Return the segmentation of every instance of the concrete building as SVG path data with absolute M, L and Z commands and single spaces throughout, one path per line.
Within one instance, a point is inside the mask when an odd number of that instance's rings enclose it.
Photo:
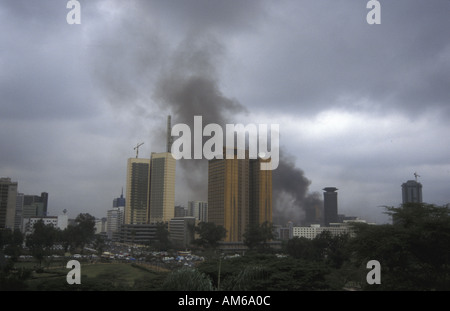
M 323 193 L 324 197 L 324 212 L 323 216 L 324 221 L 324 225 L 327 226 L 331 223 L 337 223 L 338 221 L 338 207 L 337 192 L 336 192 L 338 189 L 334 187 L 327 187 L 322 190 L 326 191 Z
M 187 217 L 182 217 L 172 218 L 169 223 L 169 228 L 170 238 L 176 247 L 183 249 L 188 248 L 194 240 L 195 236 L 195 231 L 196 217 L 185 216 Z
M 208 204 L 207 202 L 199 201 L 189 201 L 188 204 L 187 212 L 187 216 L 191 216 L 196 218 L 197 221 L 206 222 L 208 222 Z
M 171 153 L 167 152 L 151 154 L 150 185 L 150 193 L 149 206 L 148 223 L 167 222 L 174 217 L 175 199 L 175 178 L 176 162 Z
M 105 217 L 101 217 L 103 218 L 97 219 L 95 221 L 95 233 L 97 234 L 101 234 L 106 235 L 107 229 L 107 218 Z
M 115 207 L 112 209 L 107 211 L 107 227 L 106 232 L 108 239 L 113 240 L 115 235 L 119 232 L 121 225 L 123 225 L 124 221 L 124 208 L 123 206 L 121 207 Z
M 422 184 L 418 182 L 415 180 L 408 180 L 408 181 L 402 184 L 402 200 L 403 204 L 408 203 L 421 203 L 423 202 L 422 195 Z
M 123 196 L 123 188 L 122 191 L 121 196 L 113 200 L 113 205 L 112 209 L 108 210 L 107 213 L 106 232 L 107 238 L 111 240 L 114 239 L 114 235 L 118 233 L 120 229 L 120 226 L 124 224 L 124 216 L 126 203 L 126 199 Z
M 122 225 L 118 235 L 118 241 L 122 243 L 128 243 L 141 245 L 145 245 L 149 243 L 154 240 L 155 240 L 157 228 L 157 224 L 126 224 Z
M 165 153 L 152 153 L 150 159 L 138 158 L 132 158 L 128 159 L 127 172 L 127 185 L 125 209 L 125 224 L 142 224 L 162 222 L 167 222 L 174 217 L 175 195 L 175 174 L 176 162 L 171 153 L 163 152 Z
M 187 208 L 183 206 L 175 206 L 174 213 L 174 217 L 182 217 L 189 216 Z
M 7 228 L 14 229 L 15 225 L 16 205 L 17 198 L 18 192 L 18 183 L 13 181 L 9 178 L 0 178 L 0 229 Z
M 24 195 L 23 193 L 19 193 L 18 192 L 16 201 L 15 220 L 14 229 L 22 230 L 23 218 L 23 209 Z
M 228 231 L 224 242 L 237 242 L 243 240 L 243 235 L 250 224 L 260 224 L 267 221 L 272 224 L 272 170 L 260 170 L 260 163 L 265 160 L 259 159 L 249 159 L 247 150 L 245 159 L 237 159 L 237 149 L 234 150 L 234 159 L 226 159 L 224 148 L 224 159 L 215 159 L 209 160 L 208 169 L 208 221 L 224 227 Z
M 31 234 L 33 232 L 33 228 L 35 224 L 39 221 L 41 221 L 46 225 L 51 225 L 58 229 L 63 230 L 68 227 L 68 216 L 64 214 L 64 215 L 55 216 L 37 217 L 24 218 L 21 230 L 25 235 Z
M 23 218 L 34 217 L 43 217 L 47 216 L 48 200 L 48 193 L 46 192 L 42 192 L 40 196 L 34 195 L 24 195 L 23 200 L 23 209 L 22 214 Z
M 123 195 L 123 189 L 122 187 L 122 192 L 120 197 L 114 199 L 113 202 L 113 208 L 121 207 L 125 207 L 126 205 L 126 200 Z
M 149 181 L 150 177 L 150 159 L 136 158 L 129 158 L 127 164 L 127 175 L 125 217 L 125 224 L 146 224 L 148 220 L 148 209 L 150 190 L 150 185 Z
M 333 223 L 328 226 L 323 227 L 318 224 L 314 224 L 307 227 L 293 227 L 293 237 L 303 237 L 309 239 L 313 239 L 323 232 L 326 231 L 330 232 L 332 236 L 335 236 L 343 234 L 348 234 L 353 235 L 353 231 L 349 223 Z

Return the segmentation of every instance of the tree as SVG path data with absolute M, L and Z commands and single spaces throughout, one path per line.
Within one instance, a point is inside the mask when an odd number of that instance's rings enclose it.
M 308 239 L 304 237 L 294 237 L 287 242 L 286 248 L 286 252 L 291 256 L 294 258 L 298 259 L 309 260 L 314 260 L 315 257 L 313 253 L 313 247 L 312 240 Z
M 286 248 L 288 254 L 295 258 L 311 261 L 318 261 L 326 263 L 334 268 L 340 268 L 349 258 L 350 254 L 348 248 L 350 237 L 343 234 L 334 236 L 328 231 L 324 231 L 311 240 L 303 237 L 296 237 L 288 241 Z
M 95 217 L 87 213 L 81 213 L 76 217 L 75 222 L 78 230 L 77 230 L 80 235 L 81 249 L 83 249 L 85 244 L 91 242 L 95 235 Z
M 194 230 L 199 234 L 199 238 L 195 240 L 195 243 L 206 248 L 211 248 L 215 249 L 218 245 L 218 242 L 222 240 L 226 237 L 226 229 L 223 227 L 210 222 L 200 222 Z
M 261 224 L 250 224 L 247 229 L 243 236 L 244 238 L 244 243 L 249 249 L 253 249 L 257 248 L 264 251 L 268 246 L 268 242 L 274 238 L 273 228 L 271 224 L 270 225 L 267 221 Z
M 95 250 L 96 249 L 98 255 L 100 256 L 103 252 L 104 248 L 106 247 L 106 243 L 104 237 L 98 234 L 96 234 L 92 243 Z
M 381 263 L 382 277 L 382 283 L 375 288 L 391 290 L 397 289 L 404 290 L 450 290 L 450 212 L 448 206 L 439 207 L 431 204 L 421 203 L 408 203 L 397 208 L 391 207 L 386 207 L 388 214 L 392 216 L 393 224 L 374 226 L 362 224 L 355 225 L 356 236 L 352 241 L 351 245 L 355 256 L 354 260 L 357 265 L 364 265 L 370 260 L 377 260 Z
M 33 256 L 39 261 L 39 265 L 41 265 L 43 260 L 44 256 L 48 255 L 50 250 L 54 244 L 57 239 L 58 231 L 54 226 L 50 224 L 46 225 L 41 219 L 34 224 L 33 228 L 33 232 L 27 236 L 26 241 L 26 246 L 30 249 Z
M 170 248 L 171 244 L 169 237 L 170 233 L 169 232 L 166 224 L 161 222 L 156 224 L 158 225 L 157 226 L 155 236 L 155 240 L 152 244 L 154 245 L 154 247 L 160 250 L 167 250 Z
M 22 245 L 24 238 L 22 233 L 17 229 L 12 230 L 10 229 L 0 229 L 0 256 L 4 256 L 2 252 L 4 250 L 5 254 L 10 256 L 13 261 L 17 260 L 22 250 Z
M 74 225 L 69 225 L 62 233 L 62 241 L 64 245 L 65 251 L 69 250 L 74 251 L 78 249 L 82 252 L 85 245 L 93 240 L 95 236 L 95 218 L 89 214 L 85 214 L 81 213 L 76 217 Z

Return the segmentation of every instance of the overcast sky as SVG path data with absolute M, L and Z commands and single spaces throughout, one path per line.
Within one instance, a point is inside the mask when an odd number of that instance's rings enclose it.
M 126 185 L 126 159 L 136 156 L 133 148 L 137 143 L 145 142 L 139 150 L 140 157 L 149 157 L 150 152 L 164 152 L 166 116 L 172 114 L 172 124 L 184 122 L 189 115 L 208 115 L 213 123 L 216 116 L 231 123 L 280 124 L 280 144 L 286 157 L 309 182 L 307 193 L 322 193 L 323 187 L 338 187 L 338 212 L 381 223 L 389 220 L 380 206 L 398 206 L 401 202 L 401 184 L 419 174 L 425 202 L 440 205 L 450 203 L 450 0 L 411 0 L 381 1 L 381 25 L 369 25 L 365 18 L 369 11 L 364 0 L 325 1 L 203 0 L 155 1 L 81 0 L 81 24 L 69 25 L 65 19 L 69 11 L 64 0 L 0 0 L 0 176 L 11 178 L 19 183 L 19 191 L 26 194 L 49 193 L 49 214 L 57 215 L 67 208 L 70 218 L 84 212 L 102 218 Z M 207 170 L 190 171 L 177 165 L 176 203 L 185 206 L 188 200 L 207 200 L 204 189 L 194 193 L 183 175 L 203 179 Z M 278 207 L 274 210 L 290 209 L 297 213 L 294 207 Z M 189 105 L 183 102 L 189 96 Z

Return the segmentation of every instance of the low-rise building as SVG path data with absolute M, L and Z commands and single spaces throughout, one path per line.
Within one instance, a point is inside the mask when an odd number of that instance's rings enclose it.
M 44 225 L 51 225 L 58 229 L 63 230 L 67 227 L 68 223 L 68 219 L 67 215 L 62 215 L 58 216 L 36 217 L 23 218 L 22 228 L 22 232 L 26 235 L 30 234 L 33 232 L 33 228 L 35 224 L 39 221 L 43 221 Z

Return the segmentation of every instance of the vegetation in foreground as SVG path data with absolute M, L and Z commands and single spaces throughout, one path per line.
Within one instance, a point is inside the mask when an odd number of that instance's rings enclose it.
M 431 204 L 407 204 L 397 208 L 387 207 L 387 213 L 392 216 L 393 224 L 377 225 L 355 224 L 355 237 L 344 235 L 332 237 L 327 231 L 312 240 L 301 238 L 295 238 L 286 242 L 281 252 L 273 253 L 266 243 L 270 239 L 266 224 L 259 228 L 254 228 L 246 234 L 246 243 L 250 250 L 243 256 L 226 257 L 216 251 L 217 243 L 213 240 L 200 239 L 201 250 L 209 254 L 208 259 L 194 267 L 176 267 L 171 271 L 154 270 L 135 263 L 100 263 L 96 264 L 82 263 L 81 285 L 69 285 L 66 280 L 67 270 L 62 264 L 43 266 L 45 255 L 50 249 L 50 244 L 36 237 L 30 247 L 36 267 L 31 268 L 14 260 L 21 252 L 19 245 L 22 241 L 17 233 L 2 233 L 0 251 L 11 257 L 7 262 L 0 253 L 0 290 L 79 290 L 104 291 L 117 290 L 124 291 L 139 290 L 158 291 L 191 290 L 252 291 L 270 291 L 343 290 L 347 289 L 366 290 L 436 290 L 443 291 L 450 290 L 450 214 L 448 206 L 439 207 Z M 368 270 L 366 265 L 369 260 L 378 260 L 381 265 L 381 284 L 370 285 L 365 281 Z M 203 237 L 208 235 L 207 226 L 203 226 L 200 231 L 204 230 Z M 42 233 L 49 228 L 38 228 L 37 231 Z M 218 230 L 213 226 L 209 226 L 211 230 Z

